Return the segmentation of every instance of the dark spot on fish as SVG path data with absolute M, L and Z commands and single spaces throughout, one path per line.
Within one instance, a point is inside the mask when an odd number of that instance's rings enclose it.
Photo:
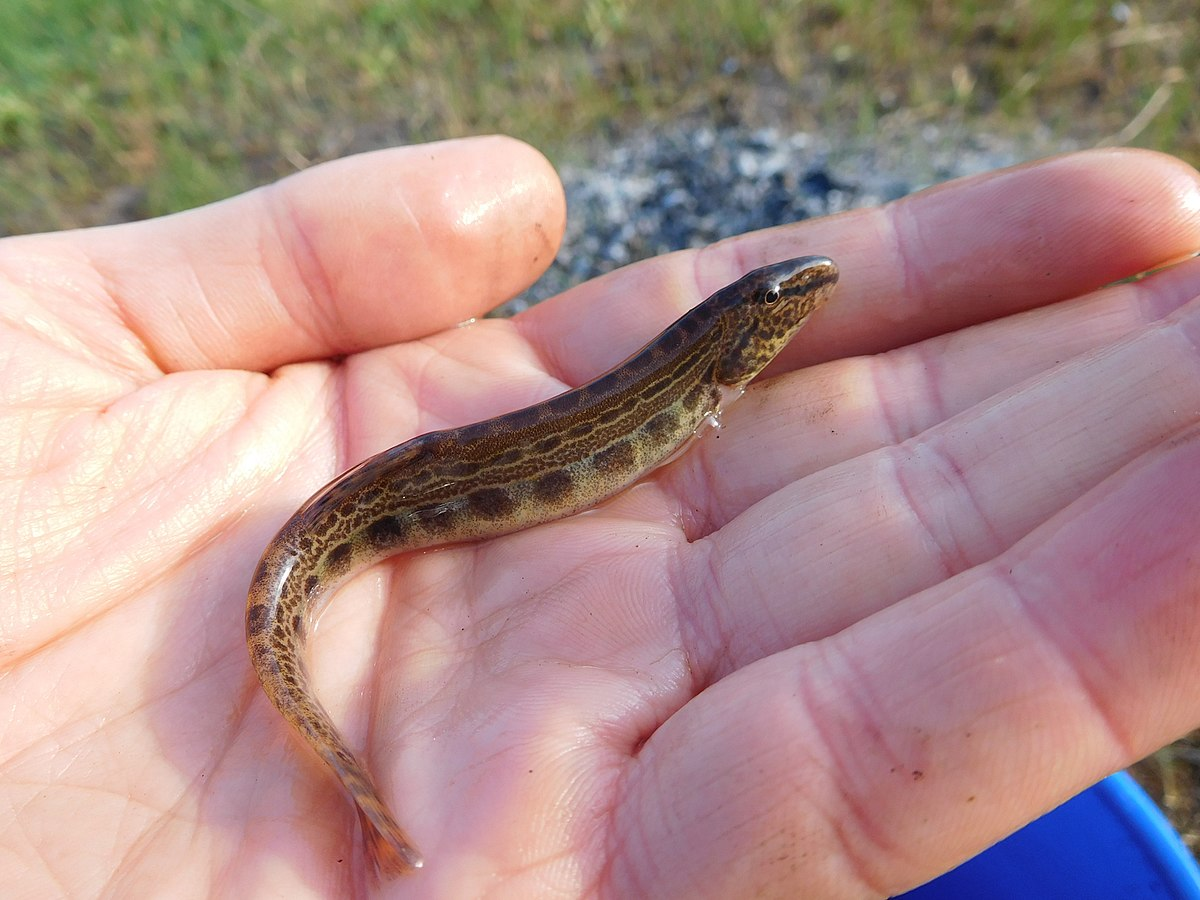
M 698 384 L 689 391 L 683 402 L 685 407 L 689 409 L 694 409 L 700 406 L 707 396 L 708 388 L 703 384 Z
M 539 404 L 506 414 L 502 418 L 504 426 L 512 430 L 520 430 L 536 424 L 541 418 L 543 407 Z
M 268 623 L 268 613 L 266 605 L 261 603 L 255 603 L 248 608 L 246 618 L 247 632 L 251 637 L 255 637 L 262 633 L 266 628 Z
M 493 458 L 492 462 L 497 465 L 510 465 L 522 459 L 525 453 L 525 448 L 521 447 L 514 447 L 499 454 Z
M 255 571 L 251 586 L 251 590 L 261 590 L 265 584 L 273 577 L 274 573 L 272 566 L 267 565 L 265 561 L 259 564 Z
M 644 433 L 651 438 L 660 439 L 667 437 L 678 428 L 679 418 L 677 411 L 673 409 L 667 409 L 652 417 L 643 427 Z
M 623 440 L 595 454 L 592 458 L 592 465 L 598 471 L 604 472 L 632 468 L 636 463 L 636 452 L 633 446 L 629 441 Z
M 345 568 L 349 561 L 352 550 L 350 543 L 341 543 L 334 546 L 328 553 L 325 559 L 326 567 L 332 572 L 339 573 Z
M 403 521 L 397 516 L 387 516 L 375 520 L 365 529 L 368 540 L 377 548 L 383 548 L 395 546 L 405 539 L 409 530 Z
M 467 500 L 472 510 L 485 518 L 500 518 L 512 512 L 515 504 L 508 491 L 500 488 L 483 488 L 468 494 Z
M 579 399 L 578 393 L 574 391 L 570 391 L 559 395 L 545 402 L 546 409 L 556 415 L 563 415 L 568 414 L 575 409 Z
M 471 476 L 477 472 L 478 466 L 475 462 L 467 461 L 461 461 L 448 464 L 444 467 L 443 471 L 446 476 L 452 478 L 463 478 Z
M 547 453 L 555 450 L 563 444 L 563 438 L 559 435 L 555 434 L 542 439 L 533 445 L 533 451 L 536 453 Z
M 532 491 L 537 499 L 548 502 L 559 501 L 573 490 L 573 478 L 568 472 L 561 470 L 555 470 L 540 477 L 532 483 Z
M 292 618 L 292 629 L 297 638 L 303 639 L 305 631 L 303 618 L 300 613 L 295 613 Z
M 320 577 L 314 574 L 311 574 L 305 578 L 304 585 L 304 592 L 306 596 L 310 596 L 316 592 L 320 585 Z
M 680 327 L 668 328 L 655 343 L 656 348 L 669 353 L 677 350 L 685 336 L 684 330 Z

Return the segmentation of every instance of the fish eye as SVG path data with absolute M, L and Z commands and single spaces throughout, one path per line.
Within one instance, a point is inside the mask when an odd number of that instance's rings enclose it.
M 780 290 L 776 285 L 764 291 L 764 302 L 768 305 L 772 305 L 777 302 L 778 302 L 781 296 Z

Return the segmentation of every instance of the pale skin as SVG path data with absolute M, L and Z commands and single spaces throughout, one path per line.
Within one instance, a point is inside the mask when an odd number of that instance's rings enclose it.
M 884 207 L 755 234 L 647 262 L 583 286 L 517 319 L 454 328 L 528 285 L 555 254 L 565 212 L 557 178 L 536 151 L 507 139 L 485 139 L 392 150 L 338 161 L 209 208 L 143 224 L 0 241 L 2 503 L 0 881 L 16 896 L 338 896 L 378 891 L 394 897 L 884 897 L 932 878 L 1090 784 L 1200 724 L 1200 260 L 1131 285 L 1101 286 L 1200 249 L 1200 181 L 1178 160 L 1136 151 L 1089 152 L 961 182 Z M 616 363 L 694 303 L 751 268 L 805 252 L 831 255 L 843 273 L 838 292 L 775 365 L 692 451 L 600 510 L 483 544 L 397 558 L 343 588 L 313 638 L 313 673 L 321 694 L 427 858 L 425 870 L 379 887 L 371 882 L 350 804 L 263 696 L 244 652 L 243 607 L 250 573 L 275 528 L 322 483 L 367 455 L 429 429 L 471 422 L 548 397 Z

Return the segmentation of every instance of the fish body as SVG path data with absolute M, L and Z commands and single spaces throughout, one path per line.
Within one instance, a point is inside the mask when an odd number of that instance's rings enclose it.
M 545 401 L 482 422 L 421 435 L 362 462 L 321 489 L 286 522 L 265 551 L 253 577 L 247 603 L 246 628 L 250 659 L 271 702 L 335 773 L 357 807 L 367 847 L 380 872 L 391 877 L 423 866 L 422 858 L 389 811 L 367 771 L 314 695 L 303 653 L 312 614 L 344 580 L 377 561 L 404 551 L 492 538 L 576 513 L 609 498 L 673 456 L 768 364 L 831 294 L 839 276 L 832 260 L 813 255 L 758 268 L 695 306 L 630 358 L 586 384 Z

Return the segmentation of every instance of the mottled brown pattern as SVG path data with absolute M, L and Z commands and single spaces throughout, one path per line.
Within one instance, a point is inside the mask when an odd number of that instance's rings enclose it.
M 559 435 L 552 435 L 537 442 L 532 449 L 535 454 L 546 454 L 556 450 L 563 445 L 563 437 Z
M 368 774 L 313 693 L 304 661 L 305 622 L 319 600 L 360 569 L 388 555 L 431 546 L 495 537 L 577 512 L 613 495 L 668 458 L 718 409 L 722 387 L 739 389 L 761 371 L 830 294 L 837 280 L 836 266 L 824 257 L 805 257 L 757 269 L 694 307 L 631 358 L 586 385 L 530 407 L 457 429 L 422 435 L 363 462 L 323 488 L 288 520 L 266 550 L 253 579 L 247 604 L 246 627 L 249 656 L 269 699 L 335 772 L 357 807 L 366 844 L 380 872 L 393 876 L 422 866 L 421 856 L 390 814 Z
M 522 447 L 513 447 L 494 457 L 495 464 L 501 466 L 510 465 L 519 462 L 526 457 L 528 450 Z
M 252 637 L 258 636 L 260 633 L 268 628 L 270 624 L 267 605 L 263 603 L 253 603 L 248 606 L 246 618 L 247 630 L 248 635 Z
M 471 461 L 463 461 L 450 464 L 444 467 L 443 471 L 449 477 L 456 478 L 466 478 L 474 475 L 478 468 L 478 463 Z

